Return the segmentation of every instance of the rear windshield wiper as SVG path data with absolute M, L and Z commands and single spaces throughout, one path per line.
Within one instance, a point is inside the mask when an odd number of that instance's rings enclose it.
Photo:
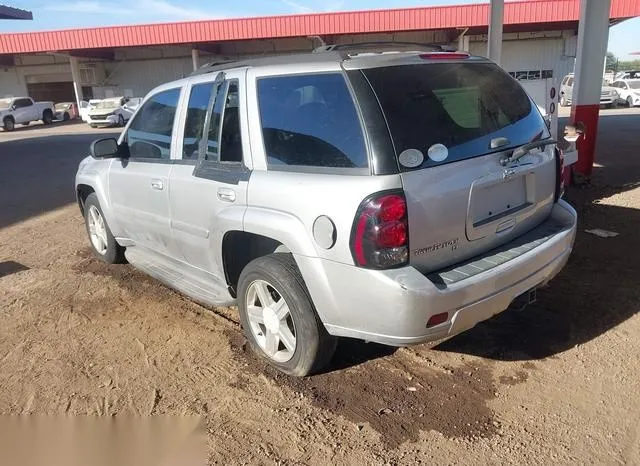
M 500 160 L 501 165 L 505 166 L 506 165 L 514 162 L 526 155 L 533 149 L 548 146 L 546 145 L 556 144 L 556 140 L 549 138 L 551 139 L 540 140 L 531 142 L 521 146 L 515 149 L 512 153 L 510 157 L 505 157 Z

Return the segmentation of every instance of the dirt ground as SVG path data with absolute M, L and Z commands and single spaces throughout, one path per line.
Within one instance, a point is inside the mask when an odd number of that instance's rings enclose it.
M 599 162 L 591 188 L 571 191 L 567 197 L 580 213 L 580 229 L 569 265 L 548 287 L 538 292 L 538 302 L 524 311 L 504 313 L 447 342 L 397 349 L 344 340 L 327 373 L 298 380 L 277 374 L 246 350 L 235 309 L 205 309 L 127 266 L 106 266 L 92 257 L 77 205 L 67 205 L 19 219 L 0 225 L 0 414 L 35 414 L 110 415 L 201 414 L 207 422 L 210 461 L 215 464 L 319 465 L 324 464 L 640 464 L 640 251 L 640 167 L 636 133 L 610 131 L 599 143 Z M 619 232 L 616 238 L 603 239 L 583 232 L 594 227 Z M 613 143 L 630 148 L 627 156 L 611 149 Z

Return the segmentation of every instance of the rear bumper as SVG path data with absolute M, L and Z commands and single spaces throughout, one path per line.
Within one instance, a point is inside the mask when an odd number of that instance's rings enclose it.
M 549 221 L 561 225 L 557 232 L 523 254 L 485 271 L 447 285 L 430 279 L 412 267 L 383 271 L 373 271 L 318 259 L 295 256 L 323 323 L 330 334 L 361 339 L 396 346 L 402 346 L 441 339 L 464 331 L 506 309 L 514 299 L 532 288 L 545 284 L 559 272 L 568 260 L 575 237 L 577 217 L 575 210 L 563 200 L 554 206 Z M 448 313 L 448 321 L 427 329 L 426 324 L 430 317 L 444 312 Z M 316 280 L 307 280 L 308 277 L 322 277 Z

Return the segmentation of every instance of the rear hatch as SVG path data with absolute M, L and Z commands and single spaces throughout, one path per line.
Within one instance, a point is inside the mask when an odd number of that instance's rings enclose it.
M 409 64 L 371 68 L 362 70 L 377 96 L 385 116 L 397 156 L 408 207 L 410 264 L 424 272 L 430 272 L 478 255 L 503 244 L 529 231 L 549 217 L 554 199 L 556 168 L 553 144 L 535 150 L 516 161 L 506 161 L 516 148 L 532 141 L 550 139 L 550 135 L 539 110 L 519 84 L 495 64 L 482 60 L 422 60 L 418 58 Z

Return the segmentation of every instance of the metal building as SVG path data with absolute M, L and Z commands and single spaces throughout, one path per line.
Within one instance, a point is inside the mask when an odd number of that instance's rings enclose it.
M 156 85 L 187 75 L 199 64 L 241 57 L 309 50 L 321 44 L 379 41 L 395 41 L 436 43 L 486 56 L 489 6 L 485 3 L 453 6 L 298 15 L 95 28 L 27 33 L 0 34 L 0 96 L 28 95 L 38 100 L 65 101 L 83 99 L 117 96 L 142 96 Z M 501 65 L 521 81 L 534 98 L 543 102 L 549 86 L 574 69 L 580 0 L 532 0 L 508 2 L 504 7 L 504 33 Z M 640 2 L 632 0 L 611 0 L 610 24 L 640 15 Z

